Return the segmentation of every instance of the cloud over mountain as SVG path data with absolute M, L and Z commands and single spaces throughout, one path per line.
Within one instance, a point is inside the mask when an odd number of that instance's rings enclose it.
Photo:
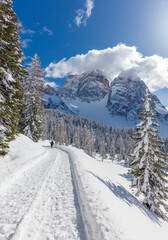
M 56 78 L 61 78 L 66 76 L 71 73 L 72 74 L 80 74 L 84 72 L 89 71 L 96 69 L 99 69 L 104 72 L 108 79 L 111 81 L 120 74 L 129 76 L 139 76 L 147 85 L 150 89 L 152 91 L 165 87 L 168 87 L 168 58 L 164 58 L 160 56 L 156 55 L 150 56 L 144 56 L 139 52 L 137 50 L 135 46 L 130 47 L 123 44 L 119 44 L 113 48 L 109 48 L 102 50 L 91 50 L 85 54 L 77 55 L 68 59 L 65 58 L 57 63 L 52 63 L 47 67 L 45 71 L 47 77 Z

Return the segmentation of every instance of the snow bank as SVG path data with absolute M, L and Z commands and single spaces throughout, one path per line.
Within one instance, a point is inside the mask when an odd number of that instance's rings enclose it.
M 4 160 L 3 165 L 4 163 L 5 162 L 11 160 L 9 161 L 15 160 L 19 158 L 19 159 L 23 157 L 24 157 L 25 161 L 29 158 L 31 158 L 37 156 L 37 154 L 40 154 L 44 152 L 44 148 L 41 145 L 41 143 L 35 143 L 29 138 L 24 135 L 21 134 L 17 136 L 15 140 L 10 142 L 9 145 L 9 152 L 5 157 L 1 158 L 0 159 L 0 160 Z
M 72 147 L 65 147 L 64 149 L 70 154 L 72 162 L 73 174 L 75 177 L 76 187 L 78 191 L 78 197 L 80 201 L 80 205 L 83 218 L 88 239 L 97 240 L 119 240 L 117 239 L 126 240 L 159 240 L 157 239 L 167 240 L 168 232 L 168 223 L 151 212 L 142 205 L 132 193 L 130 187 L 130 177 L 127 173 L 127 168 L 116 163 L 106 162 L 99 162 L 85 154 L 83 151 Z
M 38 163 L 43 159 L 47 157 L 48 153 L 48 150 L 41 146 L 41 143 L 34 143 L 32 140 L 25 136 L 20 134 L 21 135 L 18 135 L 14 141 L 10 142 L 9 146 L 9 150 L 8 154 L 4 157 L 0 157 L 0 194 L 1 194 L 7 190 L 13 182 L 17 179 L 26 171 Z

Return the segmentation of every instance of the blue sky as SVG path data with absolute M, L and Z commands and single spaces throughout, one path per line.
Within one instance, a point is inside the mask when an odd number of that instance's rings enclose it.
M 57 63 L 64 58 L 69 59 L 73 56 L 84 54 L 93 49 L 100 50 L 114 47 L 119 43 L 123 43 L 127 46 L 135 46 L 140 53 L 144 56 L 152 56 L 155 54 L 167 59 L 168 55 L 168 0 L 46 0 L 30 0 L 26 1 L 20 0 L 14 0 L 14 10 L 25 28 L 21 35 L 24 46 L 23 51 L 26 57 L 32 57 L 36 52 L 39 56 L 44 69 L 51 63 Z M 54 77 L 51 73 L 49 77 Z

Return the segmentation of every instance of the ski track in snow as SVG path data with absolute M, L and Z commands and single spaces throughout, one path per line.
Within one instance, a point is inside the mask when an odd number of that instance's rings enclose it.
M 53 149 L 47 151 L 49 155 L 45 154 L 35 160 L 35 158 L 29 160 L 29 164 L 25 164 L 20 170 L 12 173 L 9 177 L 9 183 L 7 176 L 4 179 L 4 190 L 3 187 L 3 177 L 0 187 L 0 191 L 1 195 L 0 200 L 0 240 L 66 240 L 86 239 L 77 198 L 73 184 L 68 155 L 58 150 Z M 5 171 L 1 171 L 3 176 L 5 175 Z M 6 172 L 10 172 L 8 168 Z

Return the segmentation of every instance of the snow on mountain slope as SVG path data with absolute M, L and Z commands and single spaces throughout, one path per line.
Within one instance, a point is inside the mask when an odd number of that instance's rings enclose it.
M 107 119 L 102 123 L 109 124 L 109 113 L 112 117 L 121 116 L 127 120 L 133 122 L 137 122 L 137 113 L 141 111 L 143 102 L 142 98 L 144 97 L 147 87 L 143 81 L 138 77 L 134 76 L 127 76 L 124 72 L 122 73 L 112 81 L 111 86 L 109 86 L 109 82 L 100 70 L 84 73 L 80 75 L 70 75 L 67 79 L 64 86 L 58 89 L 58 96 L 73 110 L 80 115 L 87 117 L 86 115 L 91 116 L 91 120 L 92 119 L 102 122 L 102 116 L 104 115 L 103 119 Z M 168 125 L 168 112 L 164 106 L 162 105 L 157 96 L 150 93 L 151 100 L 152 106 L 154 110 L 159 121 L 166 121 Z M 75 101 L 77 101 L 76 105 L 78 108 L 78 112 L 71 106 L 75 106 Z M 97 114 L 97 110 L 102 115 L 101 117 Z M 107 109 L 110 112 L 106 115 Z M 92 112 L 89 112 L 91 108 Z M 101 121 L 98 119 L 101 118 Z
M 87 118 L 93 120 L 100 122 L 100 123 L 115 127 L 134 127 L 135 125 L 135 124 L 121 116 L 116 116 L 112 117 L 110 114 L 110 113 L 106 107 L 107 101 L 108 96 L 105 96 L 102 100 L 98 101 L 93 101 L 95 102 L 89 103 L 83 102 L 79 100 L 78 99 L 69 101 L 70 100 L 64 99 L 63 100 L 70 109 L 72 109 L 72 111 L 75 111 L 74 108 L 76 109 L 76 113 L 79 115 Z M 72 107 L 73 105 L 73 109 Z
M 60 147 L 62 149 L 70 154 L 74 171 L 79 197 L 82 201 L 80 203 L 84 220 L 86 224 L 86 231 L 89 239 L 96 240 L 143 240 L 167 240 L 168 232 L 168 223 L 151 212 L 141 204 L 133 194 L 130 188 L 130 177 L 128 174 L 128 169 L 116 162 L 112 163 L 111 161 L 99 162 L 85 154 L 83 151 L 70 146 L 71 147 Z
M 159 99 L 164 106 L 168 107 L 168 88 L 164 88 L 160 89 L 154 92 L 154 93 Z
M 64 87 L 58 89 L 58 94 L 69 109 L 76 114 L 87 118 L 93 120 L 97 121 L 103 124 L 110 125 L 114 127 L 124 128 L 133 127 L 138 123 L 137 114 L 139 112 L 141 112 L 142 108 L 143 99 L 147 87 L 143 81 L 139 78 L 135 76 L 131 77 L 125 76 L 123 73 L 114 80 L 109 87 L 106 81 L 109 81 L 104 77 L 103 79 L 103 73 L 97 71 L 93 71 L 93 72 L 75 76 L 69 76 L 66 81 Z M 154 109 L 158 122 L 161 126 L 159 130 L 161 134 L 161 136 L 166 137 L 168 136 L 168 113 L 167 109 L 163 106 L 157 97 L 151 93 L 150 94 L 152 106 Z M 100 93 L 106 89 L 103 95 Z M 83 85 L 85 90 L 83 92 Z M 97 82 L 99 84 L 97 87 Z
M 63 99 L 64 103 L 65 102 L 69 109 L 70 109 L 78 115 L 85 117 L 89 119 L 94 120 L 106 125 L 112 126 L 116 128 L 133 128 L 135 127 L 137 122 L 134 122 L 129 120 L 124 116 L 112 116 L 106 107 L 107 99 L 107 95 L 104 99 L 90 103 L 82 102 L 79 100 L 71 100 L 69 105 L 69 100 Z M 165 121 L 156 121 L 161 125 L 158 129 L 162 137 L 168 137 L 168 123 Z
M 44 97 L 43 95 L 44 103 L 44 107 L 46 108 L 53 109 L 57 109 L 63 112 L 69 114 L 73 114 L 71 115 L 76 114 L 68 108 L 68 107 L 61 99 L 58 95 L 57 91 L 52 87 L 48 85 L 46 85 L 44 91 L 43 90 Z
M 147 87 L 143 81 L 139 78 L 127 77 L 123 75 L 121 75 L 114 79 L 114 80 L 111 85 L 107 104 L 107 107 L 110 112 L 112 116 L 123 116 L 128 120 L 136 122 L 137 120 L 137 113 L 141 111 L 143 107 L 142 106 L 143 100 Z M 153 107 L 157 117 L 160 121 L 166 121 L 168 125 L 168 112 L 165 107 L 164 107 L 156 96 L 151 93 L 150 92 L 151 103 L 152 107 Z

